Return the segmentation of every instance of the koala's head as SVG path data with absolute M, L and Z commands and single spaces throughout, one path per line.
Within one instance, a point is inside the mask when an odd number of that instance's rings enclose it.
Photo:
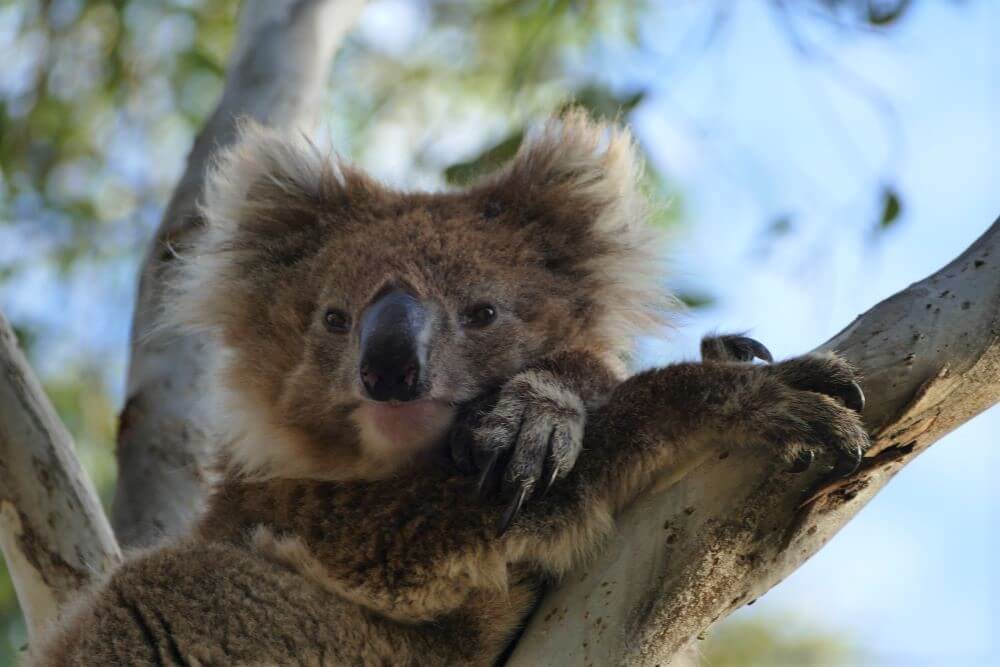
M 574 113 L 548 123 L 503 170 L 469 189 L 452 193 L 409 193 L 392 190 L 302 141 L 251 125 L 244 126 L 238 143 L 222 153 L 209 175 L 203 210 L 206 227 L 192 250 L 182 259 L 169 310 L 171 322 L 209 333 L 215 346 L 214 393 L 229 445 L 224 457 L 235 471 L 258 477 L 370 478 L 384 475 L 443 441 L 457 406 L 493 388 L 531 363 L 561 349 L 585 349 L 620 367 L 635 335 L 660 324 L 669 299 L 661 282 L 639 185 L 640 167 L 629 135 Z

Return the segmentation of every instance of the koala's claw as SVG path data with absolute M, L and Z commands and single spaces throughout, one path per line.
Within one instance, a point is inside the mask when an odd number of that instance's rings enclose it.
M 494 473 L 501 454 L 501 450 L 497 449 L 489 455 L 480 473 L 477 484 L 477 489 L 480 497 L 487 497 L 495 486 L 495 477 Z
M 525 500 L 528 495 L 529 489 L 528 485 L 522 484 L 518 488 L 512 501 L 501 516 L 497 523 L 496 532 L 497 537 L 502 536 L 508 529 L 512 521 L 518 514 Z
M 863 412 L 866 402 L 866 398 L 862 389 L 858 383 L 855 381 L 851 383 L 849 392 L 842 396 L 843 401 L 847 407 L 859 413 Z
M 788 443 L 793 446 L 789 472 L 803 472 L 810 467 L 817 451 L 832 449 L 836 459 L 831 474 L 838 476 L 850 475 L 858 469 L 870 442 L 858 415 L 864 406 L 865 399 L 854 370 L 846 361 L 832 354 L 817 354 L 798 357 L 760 368 L 760 372 L 779 381 L 779 385 L 770 390 L 777 399 L 760 431 L 772 442 Z
M 811 354 L 787 360 L 771 367 L 784 382 L 796 389 L 814 392 L 830 396 L 838 400 L 849 409 L 860 413 L 865 405 L 865 395 L 857 381 L 855 372 L 847 362 L 833 354 Z
M 788 473 L 797 474 L 804 472 L 810 468 L 815 458 L 815 453 L 811 450 L 802 450 L 797 456 L 795 460 L 788 469 Z
M 499 396 L 499 391 L 493 391 L 485 394 L 472 401 L 461 406 L 458 411 L 455 422 L 448 436 L 448 446 L 451 458 L 458 469 L 462 474 L 471 475 L 481 471 L 484 466 L 477 460 L 473 449 L 475 438 L 475 430 L 479 427 L 484 417 L 494 408 Z M 488 480 L 481 476 L 478 486 L 482 487 Z
M 561 471 L 559 467 L 551 464 L 551 469 L 545 477 L 546 481 L 544 486 L 541 489 L 541 495 L 544 497 L 548 492 L 558 478 Z M 550 454 L 549 460 L 552 460 L 552 455 Z
M 769 363 L 773 362 L 773 357 L 768 348 L 755 339 L 745 336 L 733 334 L 715 336 L 706 336 L 701 343 L 701 353 L 704 361 L 728 361 L 751 362 L 756 358 Z
M 845 450 L 831 471 L 831 476 L 839 478 L 848 476 L 856 472 L 862 463 L 864 450 L 859 446 L 849 450 Z
M 514 377 L 489 401 L 469 412 L 470 421 L 453 429 L 452 457 L 461 470 L 466 463 L 478 470 L 478 490 L 481 497 L 491 496 L 499 489 L 501 497 L 513 499 L 498 521 L 498 534 L 505 532 L 532 494 L 542 496 L 559 479 L 571 470 L 581 449 L 585 414 L 584 406 L 577 395 L 565 387 L 555 375 L 529 371 Z

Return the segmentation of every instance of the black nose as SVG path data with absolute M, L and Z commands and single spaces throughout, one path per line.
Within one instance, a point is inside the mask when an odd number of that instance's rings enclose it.
M 425 343 L 426 311 L 418 299 L 403 290 L 392 290 L 378 297 L 363 313 L 360 322 L 360 339 L 361 353 L 360 378 L 367 394 L 376 401 L 409 401 L 419 397 L 422 385 L 422 374 L 425 363 Z

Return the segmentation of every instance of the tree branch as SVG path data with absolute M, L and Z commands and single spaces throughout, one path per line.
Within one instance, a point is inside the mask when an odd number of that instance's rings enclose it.
M 1000 219 L 960 257 L 936 273 L 875 306 L 818 350 L 838 350 L 862 370 L 868 403 L 864 416 L 874 443 L 858 473 L 840 482 L 825 483 L 820 470 L 797 476 L 778 469 L 765 453 L 723 446 L 671 474 L 655 491 L 636 502 L 619 521 L 619 530 L 606 552 L 586 569 L 568 574 L 561 587 L 546 596 L 507 665 L 524 666 L 547 663 L 556 655 L 561 664 L 652 665 L 669 663 L 715 622 L 769 590 L 816 552 L 913 458 L 950 431 L 1000 400 Z
M 33 375 L 6 319 L 0 313 L 0 544 L 31 636 L 36 637 L 43 624 L 55 617 L 58 609 L 94 577 L 105 574 L 121 560 L 119 549 L 92 485 L 76 458 L 71 438 Z
M 202 504 L 205 487 L 203 472 L 210 426 L 204 413 L 200 377 L 207 364 L 203 342 L 198 338 L 178 335 L 144 336 L 162 307 L 162 274 L 198 223 L 197 203 L 202 191 L 204 174 L 213 152 L 234 140 L 237 118 L 250 116 L 262 123 L 285 127 L 308 127 L 318 111 L 332 56 L 363 7 L 364 0 L 247 0 L 242 9 L 239 34 L 220 103 L 197 138 L 190 153 L 186 170 L 179 182 L 143 266 L 132 329 L 132 345 L 125 404 L 120 421 L 117 450 L 119 479 L 111 515 L 117 535 L 124 545 L 144 544 L 182 529 Z
M 767 454 L 728 446 L 709 451 L 670 474 L 620 519 L 619 534 L 603 555 L 586 569 L 572 574 L 542 603 L 508 664 L 663 664 L 675 658 L 713 623 L 768 590 L 812 555 L 910 460 L 943 435 L 1000 399 L 1000 220 L 965 253 L 939 272 L 873 308 L 820 349 L 838 349 L 862 369 L 870 402 L 864 416 L 873 436 L 873 447 L 860 471 L 849 479 L 828 484 L 818 471 L 796 476 L 776 468 Z M 307 125 L 318 106 L 331 57 L 365 0 L 249 0 L 243 8 L 239 37 L 221 101 L 197 139 L 143 268 L 133 325 L 132 356 L 118 439 L 119 482 L 113 509 L 114 524 L 124 544 L 142 544 L 182 529 L 200 506 L 204 495 L 203 469 L 210 426 L 201 406 L 200 372 L 207 364 L 205 347 L 198 338 L 174 336 L 143 337 L 162 305 L 162 274 L 198 223 L 197 204 L 211 153 L 233 140 L 239 115 L 286 127 Z M 120 554 L 93 491 L 73 453 L 69 437 L 30 372 L 5 320 L 0 321 L 0 542 L 32 633 L 84 584 L 117 564 Z

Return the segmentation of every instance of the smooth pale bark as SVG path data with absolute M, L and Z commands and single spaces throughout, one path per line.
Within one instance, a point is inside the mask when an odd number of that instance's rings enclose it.
M 31 637 L 35 637 L 46 622 L 55 617 L 60 606 L 71 598 L 93 578 L 105 574 L 121 560 L 119 549 L 92 485 L 76 457 L 72 440 L 33 374 L 6 319 L 0 313 L 0 544 Z
M 863 415 L 874 441 L 860 472 L 841 482 L 824 482 L 821 469 L 797 476 L 775 466 L 770 456 L 727 443 L 668 475 L 657 491 L 644 496 L 625 513 L 607 550 L 588 567 L 569 574 L 560 586 L 545 598 L 507 665 L 514 667 L 563 664 L 586 665 L 664 665 L 685 659 L 687 647 L 717 621 L 769 590 L 816 552 L 906 464 L 941 437 L 1000 400 L 1000 220 L 957 259 L 929 277 L 873 307 L 818 350 L 838 350 L 862 370 L 868 403 Z
M 511 658 L 510 665 L 667 664 L 715 621 L 767 591 L 818 549 L 904 465 L 923 449 L 1000 398 L 1000 227 L 997 223 L 972 248 L 943 270 L 873 308 L 822 348 L 839 350 L 863 369 L 869 402 L 865 415 L 875 443 L 861 471 L 847 481 L 825 486 L 819 471 L 794 476 L 775 467 L 767 454 L 724 445 L 669 473 L 661 485 L 630 508 L 606 552 L 586 569 L 573 573 L 543 602 Z M 249 116 L 268 124 L 303 127 L 317 109 L 330 59 L 364 0 L 251 0 L 244 5 L 237 44 L 221 102 L 197 140 L 143 269 L 133 327 L 133 349 L 118 445 L 120 479 L 113 510 L 115 527 L 123 544 L 142 544 L 182 529 L 203 501 L 208 427 L 201 406 L 200 374 L 205 365 L 205 348 L 195 337 L 143 336 L 161 306 L 161 275 L 198 221 L 196 205 L 211 152 L 233 140 L 236 117 Z M 119 558 L 118 549 L 64 431 L 29 371 L 4 322 L 0 340 L 0 542 L 33 631 L 93 576 L 109 570 Z
M 248 117 L 272 126 L 309 128 L 318 112 L 333 55 L 362 9 L 365 0 L 248 0 L 242 8 L 238 38 L 228 71 L 222 100 L 194 142 L 185 171 L 173 195 L 143 267 L 132 328 L 132 344 L 125 403 L 120 420 L 117 448 L 119 475 L 111 516 L 118 539 L 126 546 L 145 544 L 181 530 L 202 505 L 206 488 L 205 469 L 211 429 L 205 414 L 201 375 L 207 364 L 205 344 L 198 338 L 165 332 L 152 338 L 146 335 L 162 307 L 162 276 L 199 222 L 197 203 L 201 195 L 205 171 L 215 150 L 234 141 L 238 118 Z

